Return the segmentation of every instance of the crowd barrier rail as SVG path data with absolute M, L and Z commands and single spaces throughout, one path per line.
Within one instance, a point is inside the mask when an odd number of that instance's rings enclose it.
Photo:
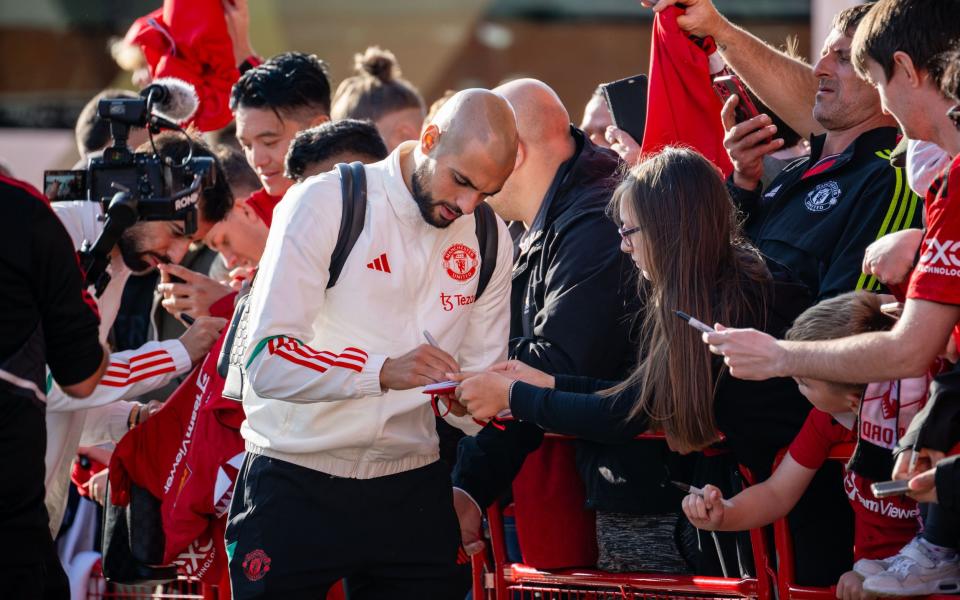
M 472 556 L 474 600 L 663 600 L 677 598 L 685 600 L 717 600 L 740 599 L 774 600 L 777 574 L 772 567 L 770 547 L 762 529 L 750 531 L 751 546 L 757 577 L 717 577 L 694 575 L 669 575 L 654 573 L 611 573 L 593 569 L 565 569 L 546 571 L 522 564 L 508 561 L 501 508 L 495 502 L 486 512 L 489 535 L 489 554 L 482 552 Z M 645 434 L 638 439 L 663 439 L 663 435 Z M 548 434 L 550 438 L 574 441 L 572 437 Z M 741 468 L 748 482 L 753 482 L 750 474 Z

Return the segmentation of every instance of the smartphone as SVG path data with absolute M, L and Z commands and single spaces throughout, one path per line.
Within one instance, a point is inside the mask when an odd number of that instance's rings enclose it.
M 689 325 L 695 329 L 704 333 L 716 333 L 715 329 L 696 319 L 682 311 L 676 310 L 675 313 L 678 317 L 684 320 Z
M 445 381 L 428 385 L 422 388 L 422 393 L 433 395 L 445 395 L 454 393 L 459 383 L 452 381 Z
M 647 108 L 647 99 L 648 79 L 645 74 L 640 74 L 601 85 L 611 115 L 613 124 L 630 135 L 638 144 L 642 144 L 644 134 Z
M 870 488 L 876 498 L 885 498 L 893 496 L 906 494 L 909 490 L 909 480 L 897 480 L 873 483 Z
M 747 92 L 741 80 L 735 75 L 726 75 L 718 77 L 713 80 L 713 88 L 724 104 L 731 95 L 738 95 L 739 102 L 735 108 L 735 117 L 736 123 L 741 123 L 759 115 L 759 112 Z
M 80 170 L 54 170 L 52 171 L 44 171 L 44 178 L 43 189 L 46 196 L 52 201 L 87 200 L 87 184 L 86 171 Z

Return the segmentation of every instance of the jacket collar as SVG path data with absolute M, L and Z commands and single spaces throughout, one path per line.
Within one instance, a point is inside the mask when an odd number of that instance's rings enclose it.
M 413 151 L 417 142 L 409 141 L 401 144 L 384 160 L 366 167 L 369 170 L 380 170 L 383 174 L 381 178 L 382 185 L 388 202 L 401 222 L 414 227 L 422 226 L 429 227 L 420 212 L 419 208 L 410 191 L 405 184 L 400 164 L 401 158 Z M 368 181 L 368 191 L 370 188 L 370 181 Z
M 828 167 L 816 173 L 816 175 L 833 172 L 853 160 L 862 159 L 866 157 L 875 157 L 878 151 L 895 148 L 897 142 L 898 130 L 894 127 L 880 127 L 863 132 L 837 156 L 835 161 Z M 813 167 L 823 156 L 823 150 L 826 138 L 826 134 L 810 136 L 811 153 L 806 168 Z
M 521 238 L 520 243 L 521 251 L 526 252 L 533 243 L 543 235 L 545 230 L 550 226 L 558 214 L 565 210 L 573 199 L 567 197 L 566 193 L 573 184 L 580 180 L 580 172 L 590 168 L 598 158 L 598 148 L 588 140 L 585 134 L 579 129 L 571 124 L 570 131 L 575 143 L 575 149 L 573 155 L 559 166 L 552 182 L 546 193 L 530 228 Z

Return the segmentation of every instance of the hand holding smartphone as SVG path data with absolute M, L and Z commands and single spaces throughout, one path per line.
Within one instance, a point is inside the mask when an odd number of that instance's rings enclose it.
M 724 104 L 732 95 L 738 95 L 738 102 L 735 108 L 735 117 L 736 123 L 741 123 L 759 115 L 759 112 L 747 92 L 745 87 L 740 79 L 734 75 L 727 75 L 718 77 L 713 80 L 713 88 Z
M 642 144 L 645 128 L 647 100 L 648 77 L 644 74 L 640 74 L 601 85 L 610 112 L 613 124 L 618 128 L 630 135 L 638 144 Z

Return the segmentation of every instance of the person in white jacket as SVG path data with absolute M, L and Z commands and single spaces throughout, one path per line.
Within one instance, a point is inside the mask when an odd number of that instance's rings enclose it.
M 336 172 L 321 174 L 291 188 L 278 206 L 251 295 L 244 359 L 247 384 L 242 398 L 247 418 L 241 429 L 248 455 L 239 473 L 226 534 L 233 598 L 322 598 L 332 583 L 347 575 L 351 598 L 458 598 L 465 592 L 457 573 L 459 534 L 448 470 L 438 462 L 438 445 L 429 397 L 417 387 L 446 380 L 454 372 L 484 368 L 506 357 L 509 322 L 509 292 L 513 246 L 505 225 L 497 218 L 498 249 L 495 269 L 481 297 L 476 296 L 481 255 L 473 213 L 486 197 L 498 192 L 514 167 L 518 144 L 515 115 L 504 98 L 485 90 L 466 90 L 453 96 L 416 141 L 403 143 L 386 160 L 365 166 L 367 209 L 364 229 L 345 262 L 336 285 L 328 289 L 330 261 L 342 222 L 341 184 Z M 467 416 L 454 423 L 475 432 L 478 428 Z M 424 330 L 432 333 L 438 347 L 424 343 Z
M 79 445 L 93 445 L 117 440 L 141 419 L 141 403 L 130 401 L 145 393 L 163 386 L 173 378 L 186 372 L 208 352 L 225 323 L 223 319 L 203 318 L 197 320 L 180 339 L 148 343 L 138 349 L 111 353 L 106 373 L 92 394 L 82 400 L 68 396 L 48 377 L 46 418 L 47 436 L 45 486 L 51 533 L 56 536 L 61 524 L 70 485 L 69 472 Z M 183 221 L 140 222 L 127 229 L 112 252 L 108 272 L 112 278 L 97 301 L 101 320 L 99 334 L 104 343 L 117 314 L 124 286 L 131 273 L 147 272 L 161 262 L 179 262 L 193 239 L 202 239 L 214 221 L 222 219 L 230 209 L 232 200 L 218 163 L 218 184 L 204 191 L 198 204 L 200 210 L 197 231 L 189 236 L 183 232 Z M 76 248 L 80 248 L 84 241 L 94 242 L 103 228 L 101 205 L 95 201 L 51 202 L 52 208 L 67 230 Z M 159 153 L 181 160 L 189 149 L 182 137 L 166 136 L 156 138 Z M 205 146 L 197 145 L 194 156 L 214 156 Z

